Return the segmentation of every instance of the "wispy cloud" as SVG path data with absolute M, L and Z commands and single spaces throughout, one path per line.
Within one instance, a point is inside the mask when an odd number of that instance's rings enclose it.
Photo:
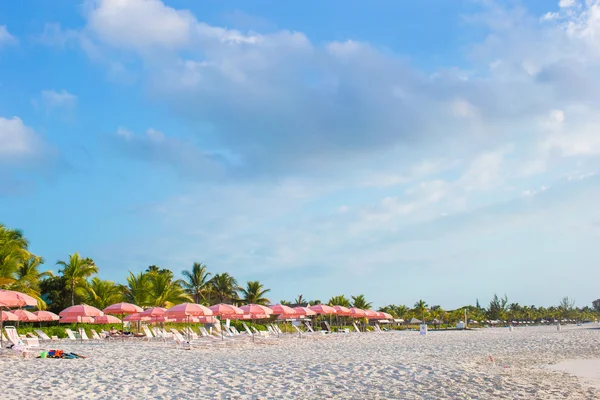
M 72 109 L 76 107 L 77 103 L 77 98 L 74 94 L 70 93 L 63 89 L 64 90 L 59 91 L 51 90 L 43 90 L 41 93 L 41 100 L 44 106 L 50 109 Z
M 8 30 L 6 25 L 0 25 L 0 47 L 7 45 L 14 45 L 18 43 L 18 39 L 11 35 Z

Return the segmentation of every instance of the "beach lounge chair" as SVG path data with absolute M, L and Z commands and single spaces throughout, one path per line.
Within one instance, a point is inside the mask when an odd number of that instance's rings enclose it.
M 69 340 L 73 341 L 77 340 L 77 339 L 74 333 L 69 328 L 65 328 L 65 331 L 67 335 Z
M 249 328 L 246 323 L 242 323 L 243 326 L 247 334 L 251 336 L 254 336 L 254 334 Z
M 2 340 L 4 344 L 9 343 L 9 342 L 5 335 L 4 336 L 4 332 L 0 331 L 0 335 L 2 336 Z
M 147 326 L 143 326 L 142 329 L 145 335 L 143 338 L 144 340 L 148 340 L 149 341 L 155 338 L 155 337 Z
M 90 329 L 92 335 L 92 339 L 101 341 L 102 339 L 102 338 L 97 332 L 95 329 Z
M 84 328 L 79 328 L 79 333 L 82 340 L 89 340 L 89 337 L 88 337 Z
M 305 332 L 301 331 L 296 325 L 292 325 L 294 329 L 295 329 L 298 334 L 298 336 L 302 338 L 307 336 L 306 335 Z
M 35 332 L 39 337 L 40 338 L 44 341 L 52 341 L 55 339 L 50 338 L 46 333 L 41 330 L 35 330 Z
M 360 329 L 358 327 L 356 324 L 356 322 L 353 322 L 352 324 L 354 328 L 357 333 L 361 333 Z
M 14 346 L 18 346 L 25 352 L 32 350 L 40 349 L 39 339 L 29 338 L 22 339 L 18 334 L 16 328 L 12 326 L 6 326 L 5 330 L 8 341 Z
M 175 342 L 176 343 L 183 346 L 184 344 L 188 343 L 181 333 L 174 328 L 171 328 L 171 331 L 173 335 L 173 339 Z

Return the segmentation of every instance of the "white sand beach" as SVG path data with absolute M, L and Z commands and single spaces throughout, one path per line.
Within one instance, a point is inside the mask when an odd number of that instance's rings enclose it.
M 423 338 L 418 332 L 396 332 L 331 335 L 301 339 L 291 335 L 281 339 L 233 345 L 199 346 L 187 351 L 160 343 L 116 341 L 84 344 L 64 341 L 50 347 L 81 353 L 89 358 L 72 360 L 1 357 L 3 399 L 11 399 L 51 397 L 74 399 L 149 399 L 172 398 L 241 399 L 303 399 L 314 398 L 357 399 L 589 399 L 600 398 L 600 389 L 581 381 L 570 368 L 548 367 L 567 360 L 580 359 L 589 360 L 600 359 L 600 330 L 583 327 L 564 327 L 560 332 L 554 327 L 522 327 L 510 332 L 507 328 L 485 329 L 471 331 L 431 332 Z M 490 360 L 490 353 L 495 361 L 494 367 Z M 600 364 L 594 361 L 594 369 Z

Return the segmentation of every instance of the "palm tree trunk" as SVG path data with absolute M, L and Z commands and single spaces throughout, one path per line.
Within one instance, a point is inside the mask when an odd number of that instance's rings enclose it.
M 72 306 L 74 306 L 74 280 L 72 280 L 71 283 L 71 296 Z

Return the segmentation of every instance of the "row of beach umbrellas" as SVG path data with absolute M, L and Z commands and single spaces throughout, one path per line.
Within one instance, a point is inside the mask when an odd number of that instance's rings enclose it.
M 279 304 L 269 307 L 256 304 L 250 304 L 239 307 L 228 304 L 219 304 L 208 307 L 194 303 L 183 303 L 167 309 L 159 307 L 153 307 L 145 310 L 136 305 L 124 302 L 111 305 L 103 310 L 84 304 L 68 307 L 57 315 L 48 311 L 39 311 L 31 312 L 21 308 L 26 307 L 37 306 L 37 300 L 25 294 L 8 290 L 0 290 L 0 328 L 3 321 L 39 322 L 46 321 L 57 321 L 61 323 L 78 323 L 115 324 L 127 321 L 216 323 L 216 316 L 232 319 L 264 319 L 276 314 L 280 319 L 292 319 L 303 318 L 318 315 L 340 316 L 354 318 L 383 319 L 393 319 L 391 315 L 386 313 L 340 306 L 316 305 L 308 307 L 290 307 Z M 10 309 L 19 308 L 11 311 L 2 311 L 2 307 Z M 122 315 L 121 320 L 113 315 Z

